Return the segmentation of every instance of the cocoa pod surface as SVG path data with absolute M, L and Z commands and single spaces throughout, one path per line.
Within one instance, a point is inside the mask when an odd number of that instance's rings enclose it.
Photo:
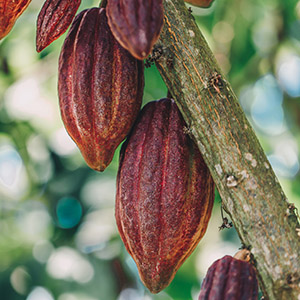
M 158 38 L 163 25 L 163 9 L 162 0 L 108 0 L 107 7 L 107 16 L 109 25 L 115 37 L 123 47 L 129 51 L 132 55 L 138 59 L 144 59 L 149 55 L 154 44 Z
M 37 20 L 37 24 L 36 45 L 37 52 L 40 52 L 65 32 L 71 23 L 80 5 L 81 0 L 46 0 L 40 12 Z
M 22 14 L 27 7 L 31 1 L 32 0 L 1 0 L 0 3 L 0 40 L 4 37 L 9 33 L 18 17 Z
M 122 48 L 112 35 L 108 25 L 105 10 L 101 8 L 92 8 L 82 12 L 75 18 L 61 51 L 59 62 L 59 71 L 58 88 L 62 120 L 69 134 L 76 143 L 88 165 L 95 170 L 103 171 L 112 159 L 116 148 L 127 135 L 140 109 L 144 84 L 143 63 L 132 57 L 129 52 Z
M 192 252 L 205 233 L 211 213 L 214 197 L 214 183 L 207 167 L 196 145 L 185 132 L 185 123 L 174 101 L 169 99 L 164 99 L 148 103 L 141 112 L 128 138 L 121 148 L 120 163 L 117 180 L 116 209 L 115 214 L 119 232 L 127 250 L 136 262 L 141 279 L 152 293 L 158 293 L 170 283 L 179 267 Z
M 248 262 L 227 255 L 213 263 L 209 269 L 203 282 L 198 300 L 258 300 L 258 284 L 253 266 Z

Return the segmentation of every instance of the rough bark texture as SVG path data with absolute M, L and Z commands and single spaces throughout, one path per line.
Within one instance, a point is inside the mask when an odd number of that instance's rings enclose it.
M 217 64 L 212 53 L 189 12 L 186 8 L 182 0 L 164 0 L 165 22 L 161 36 L 156 46 L 162 47 L 163 51 L 162 57 L 156 58 L 156 64 L 169 90 L 176 101 L 188 125 L 188 130 L 197 143 L 210 170 L 222 199 L 224 207 L 231 217 L 242 241 L 245 245 L 250 247 L 255 260 L 261 286 L 266 299 L 300 299 L 300 238 L 297 231 L 299 227 L 293 208 L 288 202 L 268 161 L 255 135 L 240 106 L 236 97 Z

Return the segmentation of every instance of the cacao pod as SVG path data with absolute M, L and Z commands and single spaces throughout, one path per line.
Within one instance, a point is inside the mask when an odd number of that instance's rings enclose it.
M 59 60 L 59 70 L 58 89 L 60 102 L 61 116 L 67 131 L 79 148 L 88 165 L 95 170 L 103 171 L 111 161 L 117 147 L 129 132 L 138 113 L 141 105 L 144 84 L 143 63 L 132 57 L 129 52 L 121 47 L 112 35 L 108 25 L 105 10 L 101 8 L 91 8 L 80 13 L 75 19 L 63 45 Z
M 22 14 L 27 7 L 31 1 L 32 0 L 1 0 L 0 3 L 0 40 L 4 37 L 9 33 L 18 17 Z
M 211 6 L 211 5 L 214 0 L 184 0 L 184 1 L 193 5 L 196 6 L 204 8 L 206 8 L 210 6 Z
M 37 52 L 40 52 L 65 32 L 71 23 L 76 13 L 81 2 L 81 0 L 46 0 L 39 14 L 37 21 L 37 25 L 36 46 Z
M 249 263 L 247 259 L 242 258 L 243 254 L 242 252 L 250 252 L 246 250 L 242 250 L 233 257 L 228 255 L 214 262 L 209 269 L 203 282 L 198 300 L 258 300 L 258 284 L 253 266 Z
M 109 25 L 113 34 L 120 44 L 126 49 L 135 57 L 142 60 L 148 56 L 158 38 L 163 25 L 163 11 L 162 0 L 108 0 L 107 7 L 107 16 Z
M 161 99 L 161 100 L 148 103 L 141 112 L 127 140 L 122 146 L 120 157 L 120 163 L 117 180 L 116 208 L 115 212 L 118 229 L 127 250 L 136 262 L 141 279 L 152 293 L 158 293 L 170 283 L 178 269 L 195 248 L 205 232 L 210 218 L 214 197 L 214 183 L 207 167 L 196 145 L 185 132 L 185 123 L 174 101 L 169 99 Z

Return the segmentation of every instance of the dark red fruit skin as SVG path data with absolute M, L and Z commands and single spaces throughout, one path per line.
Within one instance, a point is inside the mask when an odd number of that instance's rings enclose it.
M 209 269 L 203 282 L 198 300 L 258 300 L 258 284 L 255 271 L 252 265 L 248 262 L 237 259 L 230 256 L 224 256 L 224 257 L 214 262 Z
M 121 148 L 120 163 L 117 180 L 116 209 L 115 214 L 119 232 L 127 250 L 136 262 L 141 279 L 152 293 L 158 293 L 170 283 L 178 269 L 195 248 L 205 232 L 210 218 L 214 197 L 214 183 L 198 149 L 196 145 L 185 132 L 185 123 L 174 101 L 169 99 L 164 99 L 148 103 L 141 112 L 128 138 Z
M 147 57 L 150 53 L 153 46 L 159 37 L 159 35 L 163 25 L 163 9 L 162 0 L 109 0 L 107 4 L 107 16 L 109 25 L 113 34 L 120 44 L 126 49 L 135 57 L 141 60 Z
M 61 116 L 67 131 L 79 148 L 88 165 L 95 170 L 103 171 L 111 161 L 115 150 L 129 132 L 138 114 L 141 104 L 144 84 L 143 63 L 135 59 L 126 50 L 121 47 L 111 34 L 106 18 L 105 9 L 101 8 L 92 8 L 82 12 L 75 18 L 61 51 L 59 62 L 59 69 L 58 90 L 60 102 Z
M 80 5 L 81 0 L 46 0 L 38 16 L 37 23 L 36 48 L 37 52 L 40 52 L 65 32 L 71 23 Z
M 27 7 L 31 1 L 32 0 L 20 0 L 16 1 L 8 0 L 1 0 L 0 3 L 0 40 L 6 36 L 9 33 L 13 26 L 16 21 L 19 17 L 24 11 Z

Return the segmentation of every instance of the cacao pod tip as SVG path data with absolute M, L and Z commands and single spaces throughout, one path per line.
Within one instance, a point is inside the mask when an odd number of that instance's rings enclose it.
M 156 265 L 154 273 L 151 269 L 152 267 L 146 270 L 147 269 L 141 270 L 143 269 L 139 268 L 140 277 L 142 281 L 144 284 L 152 294 L 156 294 L 160 292 L 168 286 L 171 282 L 174 277 L 175 273 L 165 272 L 163 272 L 159 266 L 160 265 Z
M 83 146 L 83 151 L 82 149 L 81 153 L 88 166 L 94 170 L 99 172 L 103 172 L 105 170 L 112 160 L 114 153 L 114 149 L 109 149 L 106 154 L 103 150 L 100 152 L 96 151 L 95 153 L 89 152 L 86 153 L 86 147 Z M 81 151 L 81 147 L 79 147 L 80 149 Z
M 39 54 L 45 47 L 43 47 L 39 44 L 37 42 L 36 46 L 36 50 Z
M 90 164 L 88 164 L 89 167 L 96 171 L 101 172 L 102 172 L 106 169 L 107 165 L 108 164 L 103 165 L 105 164 L 95 166 Z

